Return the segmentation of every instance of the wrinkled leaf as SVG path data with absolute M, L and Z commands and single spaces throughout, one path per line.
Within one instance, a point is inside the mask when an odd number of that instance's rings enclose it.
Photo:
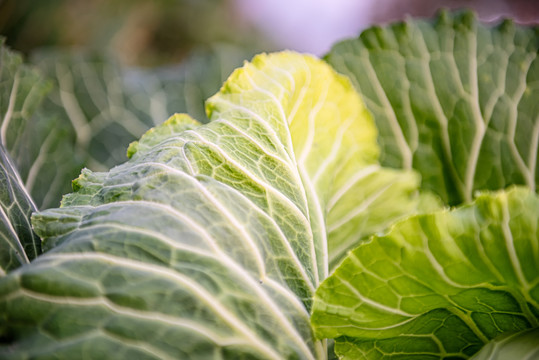
M 375 128 L 352 85 L 320 60 L 291 53 L 258 56 L 243 68 L 234 72 L 218 94 L 208 101 L 209 124 L 201 126 L 186 115 L 176 115 L 129 147 L 130 161 L 105 173 L 84 171 L 74 183 L 75 193 L 65 196 L 62 208 L 43 211 L 32 220 L 48 251 L 28 266 L 15 271 L 0 281 L 0 328 L 9 345 L 0 349 L 2 358 L 53 355 L 58 358 L 102 357 L 113 352 L 117 358 L 326 358 L 323 343 L 313 338 L 309 315 L 313 293 L 326 274 L 328 257 L 325 237 L 324 208 L 338 189 L 333 183 L 344 182 L 361 168 L 376 161 Z
M 387 235 L 373 238 L 350 253 L 333 275 L 324 281 L 317 291 L 313 308 L 312 322 L 318 337 L 336 338 L 336 353 L 348 359 L 383 359 L 401 356 L 412 359 L 440 359 L 446 357 L 465 359 L 477 352 L 485 343 L 503 333 L 510 333 L 539 326 L 539 196 L 525 188 L 514 188 L 507 192 L 480 195 L 473 204 L 454 210 L 414 216 L 397 223 Z
M 444 12 L 434 21 L 412 20 L 384 27 L 374 27 L 363 32 L 359 38 L 345 41 L 335 46 L 326 57 L 327 61 L 339 71 L 349 76 L 365 101 L 367 108 L 372 112 L 378 128 L 382 165 L 407 169 L 416 168 L 422 176 L 422 186 L 440 195 L 445 202 L 456 204 L 471 200 L 476 190 L 500 189 L 512 184 L 525 184 L 534 190 L 539 180 L 538 152 L 539 140 L 539 62 L 537 58 L 539 39 L 537 27 L 518 27 L 508 20 L 493 28 L 479 24 L 472 13 L 452 14 Z

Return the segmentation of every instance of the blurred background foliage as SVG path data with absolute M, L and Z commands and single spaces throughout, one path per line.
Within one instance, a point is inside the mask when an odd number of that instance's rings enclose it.
M 238 47 L 269 51 L 285 48 L 323 55 L 336 40 L 357 35 L 363 29 L 373 24 L 379 24 L 403 19 L 409 16 L 430 17 L 441 8 L 470 8 L 476 11 L 482 20 L 491 21 L 501 17 L 511 17 L 522 23 L 538 22 L 539 10 L 538 0 L 262 0 L 0 0 L 0 34 L 7 37 L 7 45 L 28 55 L 35 49 L 44 47 L 81 48 L 110 53 L 123 65 L 152 66 L 182 62 L 193 50 L 219 43 L 233 44 Z
M 228 43 L 243 47 L 272 48 L 262 35 L 237 12 L 232 1 L 226 0 L 67 0 L 0 0 L 0 33 L 6 37 L 8 45 L 26 54 L 37 48 L 45 47 L 80 48 L 111 53 L 124 65 L 137 65 L 152 66 L 182 62 L 194 49 L 216 43 Z

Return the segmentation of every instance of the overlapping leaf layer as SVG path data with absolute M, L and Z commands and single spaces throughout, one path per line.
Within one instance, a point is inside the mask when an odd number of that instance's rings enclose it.
M 352 78 L 352 82 L 318 59 L 289 52 L 258 56 L 233 73 L 217 94 L 206 102 L 209 124 L 203 125 L 186 114 L 176 114 L 129 146 L 129 161 L 106 172 L 84 171 L 73 183 L 74 193 L 65 196 L 60 207 L 35 214 L 32 223 L 47 252 L 26 264 L 40 252 L 41 242 L 32 232 L 27 216 L 36 209 L 28 193 L 36 194 L 42 207 L 55 201 L 58 181 L 84 159 L 95 168 L 118 163 L 118 149 L 169 109 L 169 96 L 177 91 L 183 106 L 199 111 L 198 94 L 187 81 L 142 75 L 125 93 L 129 80 L 108 64 L 83 62 L 73 67 L 57 61 L 43 62 L 45 72 L 55 74 L 57 84 L 35 122 L 32 116 L 48 86 L 39 73 L 22 65 L 20 57 L 0 47 L 0 206 L 0 358 L 32 358 L 148 358 L 321 359 L 327 356 L 323 338 L 336 338 L 336 352 L 345 358 L 388 359 L 491 358 L 503 356 L 536 356 L 534 340 L 539 324 L 539 199 L 536 193 L 539 142 L 537 28 L 521 28 L 507 22 L 493 29 L 478 24 L 472 14 L 442 14 L 435 22 L 414 21 L 366 30 L 360 38 L 337 45 L 326 60 Z M 447 205 L 472 201 L 477 190 L 501 189 L 513 184 L 528 185 L 484 194 L 465 206 L 404 218 L 411 214 L 440 208 L 436 192 Z M 354 86 L 361 92 L 380 132 L 357 94 Z M 369 241 L 348 252 L 374 233 Z
M 0 282 L 0 310 L 4 315 L 1 331 L 11 344 L 1 349 L 3 357 L 56 355 L 67 359 L 113 352 L 119 357 L 160 358 L 325 358 L 323 343 L 313 338 L 309 320 L 312 297 L 321 279 L 326 276 L 328 259 L 324 215 L 325 203 L 340 189 L 332 184 L 346 181 L 364 166 L 377 163 L 376 130 L 351 84 L 322 62 L 311 57 L 290 53 L 257 56 L 251 63 L 233 73 L 219 93 L 208 101 L 209 124 L 202 126 L 186 115 L 176 115 L 129 147 L 130 161 L 101 174 L 85 170 L 74 183 L 75 193 L 65 196 L 61 208 L 46 210 L 32 220 L 48 251 L 29 266 L 17 269 Z

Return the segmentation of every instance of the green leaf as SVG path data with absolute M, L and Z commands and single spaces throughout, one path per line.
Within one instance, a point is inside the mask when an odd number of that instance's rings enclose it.
M 41 253 L 41 241 L 33 232 L 30 222 L 31 213 L 37 210 L 26 190 L 13 164 L 4 148 L 0 142 L 0 276 L 4 276 L 7 272 L 27 263 Z
M 63 198 L 62 207 L 41 212 L 33 217 L 33 224 L 48 251 L 27 266 L 19 269 L 0 280 L 0 333 L 6 345 L 0 348 L 1 358 L 35 357 L 78 358 L 82 356 L 100 358 L 114 354 L 114 358 L 326 358 L 323 342 L 313 338 L 309 314 L 314 291 L 329 269 L 324 216 L 327 203 L 339 189 L 333 183 L 344 183 L 364 166 L 377 162 L 376 134 L 373 123 L 349 81 L 332 70 L 327 64 L 308 56 L 286 53 L 259 56 L 232 74 L 219 93 L 208 101 L 209 124 L 202 126 L 186 115 L 176 115 L 129 147 L 130 160 L 106 173 L 85 170 L 74 183 L 75 192 Z
M 325 280 L 317 291 L 313 307 L 312 323 L 318 338 L 336 338 L 336 353 L 342 357 L 352 359 L 384 359 L 388 358 L 439 359 L 447 357 L 465 359 L 477 352 L 485 343 L 503 333 L 509 333 L 539 326 L 539 196 L 524 187 L 491 194 L 481 194 L 472 204 L 450 211 L 445 210 L 430 214 L 413 216 L 394 225 L 387 235 L 374 237 L 351 252 L 334 274 Z
M 536 340 L 539 338 L 539 328 L 535 329 L 502 336 L 489 343 L 478 353 L 471 360 L 491 360 L 514 359 L 531 360 L 539 357 L 539 347 Z
M 478 23 L 473 14 L 468 12 L 457 14 L 442 12 L 435 21 L 412 20 L 383 27 L 374 27 L 363 32 L 359 38 L 342 42 L 331 50 L 325 59 L 338 71 L 350 76 L 354 85 L 362 95 L 368 109 L 372 112 L 378 128 L 382 165 L 400 168 L 418 170 L 422 177 L 422 187 L 439 194 L 446 203 L 455 204 L 471 200 L 476 190 L 501 189 L 511 184 L 525 184 L 534 190 L 539 180 L 538 152 L 539 148 L 539 94 L 538 27 L 515 26 L 511 21 L 505 21 L 498 26 L 491 28 Z

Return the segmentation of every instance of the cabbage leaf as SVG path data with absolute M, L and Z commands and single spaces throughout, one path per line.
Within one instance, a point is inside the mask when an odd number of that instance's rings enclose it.
M 351 252 L 334 274 L 325 280 L 317 291 L 313 308 L 312 322 L 318 338 L 336 338 L 336 353 L 344 359 L 383 359 L 401 356 L 411 359 L 440 359 L 444 358 L 465 359 L 476 353 L 484 344 L 500 335 L 539 327 L 539 196 L 525 187 L 492 194 L 480 194 L 473 203 L 451 211 L 444 210 L 424 215 L 416 215 L 395 224 L 387 235 L 374 237 Z
M 472 200 L 475 190 L 499 190 L 513 184 L 523 184 L 534 190 L 539 182 L 539 147 L 539 62 L 536 57 L 539 47 L 538 27 L 521 27 L 508 20 L 495 27 L 480 24 L 472 12 L 456 13 L 443 12 L 434 20 L 411 20 L 382 27 L 377 26 L 364 31 L 359 38 L 347 40 L 335 45 L 325 59 L 338 71 L 349 76 L 372 113 L 379 131 L 382 165 L 399 168 L 418 170 L 422 177 L 422 188 L 435 192 L 447 203 L 455 205 Z

